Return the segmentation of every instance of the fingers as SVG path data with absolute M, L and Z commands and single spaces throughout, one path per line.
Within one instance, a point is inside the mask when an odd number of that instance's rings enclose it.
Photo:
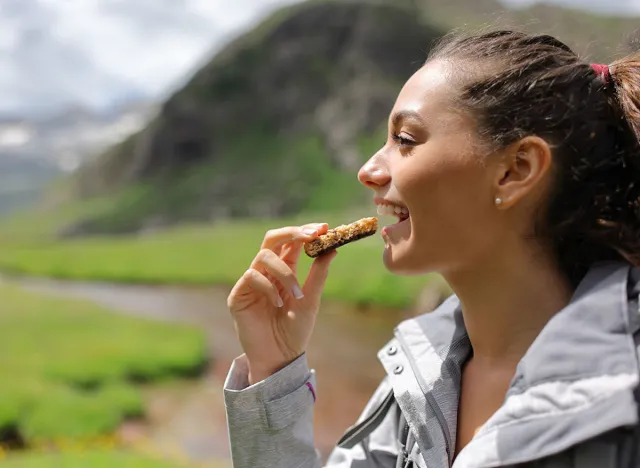
M 253 290 L 261 292 L 267 296 L 276 307 L 283 307 L 283 301 L 279 294 L 277 287 L 267 278 L 259 272 L 253 269 L 250 269 L 245 272 L 244 277 L 246 282 Z
M 228 306 L 232 311 L 240 299 L 253 291 L 262 293 L 278 308 L 283 306 L 282 291 L 274 281 L 280 284 L 286 293 L 290 294 L 297 299 L 302 299 L 307 293 L 317 297 L 321 295 L 329 270 L 329 265 L 336 255 L 335 251 L 324 255 L 316 259 L 313 263 L 303 290 L 300 286 L 296 276 L 296 266 L 304 243 L 312 240 L 328 231 L 328 225 L 324 223 L 313 223 L 295 227 L 287 227 L 271 230 L 267 232 L 263 241 L 262 248 L 253 261 L 250 267 L 235 285 L 228 298 Z
M 320 297 L 324 288 L 329 272 L 331 262 L 337 255 L 337 250 L 334 250 L 315 259 L 312 265 L 303 289 L 304 294 L 310 297 Z
M 328 230 L 328 224 L 326 223 L 310 223 L 301 226 L 302 230 L 306 231 L 312 229 L 316 230 L 318 235 L 323 235 L 324 233 L 325 235 Z
M 283 301 L 279 294 L 277 287 L 272 283 L 261 273 L 254 269 L 248 269 L 236 284 L 229 295 L 227 305 L 230 310 L 234 310 L 238 299 L 250 292 L 255 291 L 265 295 L 275 307 L 279 308 L 283 306 Z
M 297 265 L 303 246 L 303 242 L 291 242 L 284 245 L 280 254 L 281 258 L 296 274 L 297 270 Z M 317 235 L 312 236 L 307 242 L 314 239 L 318 236 L 325 234 L 328 230 L 328 224 L 324 223 L 314 223 L 301 226 L 301 230 L 309 232 L 312 229 L 316 230 Z
M 250 268 L 260 271 L 264 271 L 274 278 L 291 294 L 297 299 L 301 299 L 304 295 L 293 270 L 274 252 L 268 249 L 263 249 L 257 254 Z
M 318 235 L 325 234 L 329 226 L 325 223 L 313 223 L 305 225 L 285 227 L 271 230 L 266 233 L 262 244 L 261 249 L 267 249 L 272 250 L 279 254 L 281 249 L 285 244 L 297 241 L 301 243 L 312 241 Z

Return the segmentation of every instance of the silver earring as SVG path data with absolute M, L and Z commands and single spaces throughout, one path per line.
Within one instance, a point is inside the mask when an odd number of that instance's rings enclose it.
M 498 197 L 496 197 L 495 200 L 495 204 L 497 205 L 501 205 L 502 203 L 502 199 Z

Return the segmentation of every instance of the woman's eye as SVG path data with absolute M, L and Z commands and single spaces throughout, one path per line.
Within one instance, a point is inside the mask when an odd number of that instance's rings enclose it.
M 415 141 L 410 139 L 394 133 L 392 136 L 392 138 L 398 145 L 403 146 L 411 146 L 416 144 L 416 142 Z

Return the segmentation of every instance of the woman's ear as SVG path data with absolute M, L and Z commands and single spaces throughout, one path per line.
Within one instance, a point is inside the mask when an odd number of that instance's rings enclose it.
M 500 200 L 499 206 L 506 208 L 514 205 L 529 194 L 542 189 L 545 184 L 541 183 L 546 177 L 551 167 L 552 158 L 550 145 L 543 139 L 535 136 L 528 136 L 510 145 L 504 150 L 502 159 L 495 181 L 495 198 Z

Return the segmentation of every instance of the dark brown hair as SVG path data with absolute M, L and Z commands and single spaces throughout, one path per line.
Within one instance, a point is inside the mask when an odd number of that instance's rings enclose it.
M 535 135 L 545 139 L 551 145 L 554 158 L 555 185 L 536 229 L 536 237 L 546 239 L 554 246 L 561 266 L 571 280 L 576 284 L 592 264 L 602 261 L 625 259 L 635 264 L 640 262 L 640 55 L 634 55 L 615 62 L 610 66 L 611 78 L 609 84 L 566 45 L 551 36 L 543 35 L 535 36 L 513 31 L 497 31 L 473 36 L 449 36 L 433 49 L 429 60 L 448 60 L 454 65 L 461 88 L 458 103 L 476 117 L 479 137 L 497 150 L 526 136 Z

